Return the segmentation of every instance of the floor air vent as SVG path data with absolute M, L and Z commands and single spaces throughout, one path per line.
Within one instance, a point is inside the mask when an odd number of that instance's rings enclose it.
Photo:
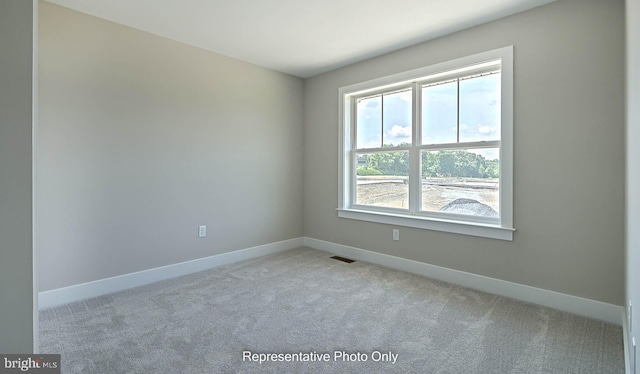
M 333 256 L 332 259 L 334 259 L 347 263 L 352 263 L 356 261 L 354 260 L 350 259 L 339 256 Z

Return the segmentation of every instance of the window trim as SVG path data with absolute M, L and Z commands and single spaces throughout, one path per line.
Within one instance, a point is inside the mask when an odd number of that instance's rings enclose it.
M 464 57 L 339 88 L 339 134 L 340 150 L 338 183 L 339 181 L 338 217 L 393 225 L 417 228 L 505 240 L 513 240 L 513 155 L 513 45 Z M 425 79 L 439 81 L 451 76 L 459 76 L 462 70 L 470 75 L 489 70 L 496 60 L 500 60 L 501 84 L 501 131 L 500 142 L 500 220 L 495 221 L 460 215 L 438 214 L 438 217 L 420 215 L 401 209 L 366 206 L 353 204 L 353 196 L 355 179 L 351 174 L 355 173 L 355 160 L 356 154 L 353 143 L 355 118 L 355 109 L 352 104 L 352 98 L 377 93 L 386 92 L 409 85 L 418 86 L 415 80 L 420 80 L 419 85 L 425 85 Z M 417 152 L 409 151 L 410 169 L 410 179 L 417 173 L 421 150 L 428 149 L 428 144 L 417 147 Z M 419 122 L 421 105 L 414 94 L 414 124 Z M 418 140 L 419 126 L 413 125 L 412 139 L 414 146 Z M 393 147 L 383 151 L 399 151 L 405 149 Z M 419 194 L 419 190 L 412 188 L 409 194 Z

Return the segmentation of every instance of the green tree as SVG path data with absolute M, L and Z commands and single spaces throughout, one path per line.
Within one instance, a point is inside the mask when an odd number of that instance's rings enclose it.
M 499 160 L 486 160 L 483 156 L 464 150 L 445 150 L 434 152 L 423 152 L 422 157 L 422 174 L 426 177 L 459 177 L 482 178 L 495 178 L 499 177 Z
M 485 173 L 486 177 L 491 178 L 498 178 L 500 174 L 499 171 L 499 164 L 498 160 L 487 160 L 486 163 Z
M 376 169 L 363 166 L 358 166 L 355 174 L 364 176 L 369 175 L 382 175 L 382 172 Z
M 405 176 L 409 175 L 409 167 L 408 152 L 386 152 L 382 153 L 375 153 L 368 156 L 368 167 L 381 171 L 383 175 L 390 175 Z

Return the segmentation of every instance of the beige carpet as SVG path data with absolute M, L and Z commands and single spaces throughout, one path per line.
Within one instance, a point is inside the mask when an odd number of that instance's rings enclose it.
M 311 373 L 334 372 L 371 373 L 624 373 L 622 331 L 619 327 L 539 306 L 452 285 L 362 262 L 348 264 L 333 259 L 325 252 L 302 248 L 239 263 L 102 297 L 42 311 L 40 318 L 42 353 L 61 353 L 63 373 L 219 373 L 232 372 Z

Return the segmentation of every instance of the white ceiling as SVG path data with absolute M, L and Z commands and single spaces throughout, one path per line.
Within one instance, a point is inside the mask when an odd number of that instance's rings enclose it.
M 444 35 L 549 3 L 556 0 L 47 0 L 53 3 L 128 26 L 272 69 L 305 78 Z

